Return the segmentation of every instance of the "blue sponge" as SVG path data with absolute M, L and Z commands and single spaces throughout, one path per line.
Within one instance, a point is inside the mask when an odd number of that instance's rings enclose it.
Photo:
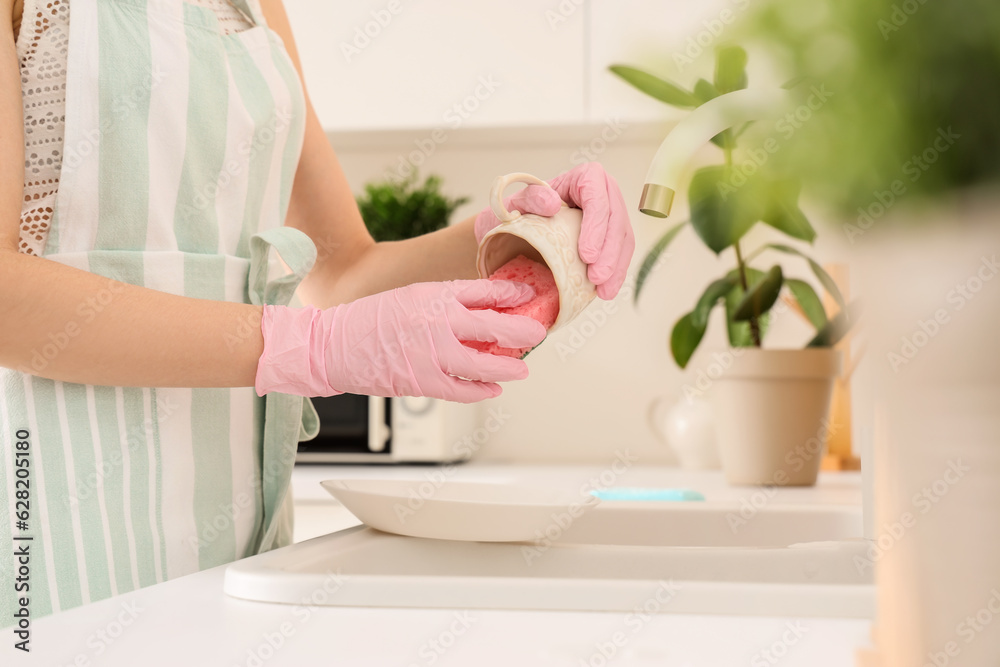
M 699 492 L 687 489 L 648 488 L 626 487 L 617 487 L 591 491 L 591 495 L 595 496 L 602 500 L 609 501 L 704 501 L 705 497 Z

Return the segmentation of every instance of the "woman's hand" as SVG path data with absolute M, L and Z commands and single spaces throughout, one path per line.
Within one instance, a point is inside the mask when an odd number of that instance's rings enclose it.
M 578 166 L 549 181 L 551 189 L 535 185 L 530 185 L 507 198 L 504 203 L 507 209 L 544 216 L 552 216 L 558 211 L 563 201 L 572 206 L 582 209 L 583 217 L 578 249 L 581 259 L 588 264 L 588 277 L 597 287 L 597 295 L 604 299 L 613 299 L 624 283 L 635 246 L 635 241 L 624 198 L 615 180 L 595 161 Z M 476 217 L 475 232 L 477 241 L 500 222 L 488 207 Z
M 475 351 L 459 341 L 495 342 L 504 347 L 531 347 L 541 342 L 547 333 L 543 325 L 528 317 L 498 313 L 488 308 L 518 306 L 535 296 L 531 286 L 511 281 L 463 280 L 432 283 L 419 283 L 370 296 L 326 310 L 265 306 L 261 328 L 265 347 L 259 361 L 256 382 L 258 396 L 273 391 L 306 396 L 328 396 L 347 392 L 379 396 L 425 396 L 467 403 L 498 396 L 502 391 L 497 382 L 527 378 L 529 369 L 522 360 Z

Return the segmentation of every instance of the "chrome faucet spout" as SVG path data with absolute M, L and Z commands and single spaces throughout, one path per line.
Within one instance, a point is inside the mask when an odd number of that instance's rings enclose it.
M 642 213 L 661 218 L 668 217 L 677 188 L 685 166 L 696 151 L 716 135 L 729 128 L 746 122 L 765 119 L 779 115 L 790 103 L 791 93 L 783 89 L 744 89 L 722 95 L 700 106 L 674 127 L 661 144 L 650 166 L 642 192 L 639 209 Z

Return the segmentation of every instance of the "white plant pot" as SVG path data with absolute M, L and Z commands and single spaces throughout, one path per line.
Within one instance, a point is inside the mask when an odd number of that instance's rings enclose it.
M 733 350 L 734 361 L 715 382 L 712 392 L 712 402 L 718 446 L 726 479 L 732 485 L 751 485 L 805 486 L 815 484 L 827 436 L 837 425 L 828 422 L 834 380 L 840 374 L 841 354 L 827 347 L 796 350 L 770 350 L 751 348 Z

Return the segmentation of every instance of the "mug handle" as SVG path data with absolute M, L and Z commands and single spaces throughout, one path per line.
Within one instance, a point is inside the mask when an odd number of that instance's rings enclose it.
M 518 218 L 521 214 L 515 211 L 508 211 L 505 207 L 503 201 L 503 193 L 511 184 L 519 182 L 531 185 L 538 185 L 551 188 L 548 183 L 528 173 L 517 172 L 497 177 L 494 181 L 490 193 L 489 201 L 491 210 L 502 223 L 510 222 Z

